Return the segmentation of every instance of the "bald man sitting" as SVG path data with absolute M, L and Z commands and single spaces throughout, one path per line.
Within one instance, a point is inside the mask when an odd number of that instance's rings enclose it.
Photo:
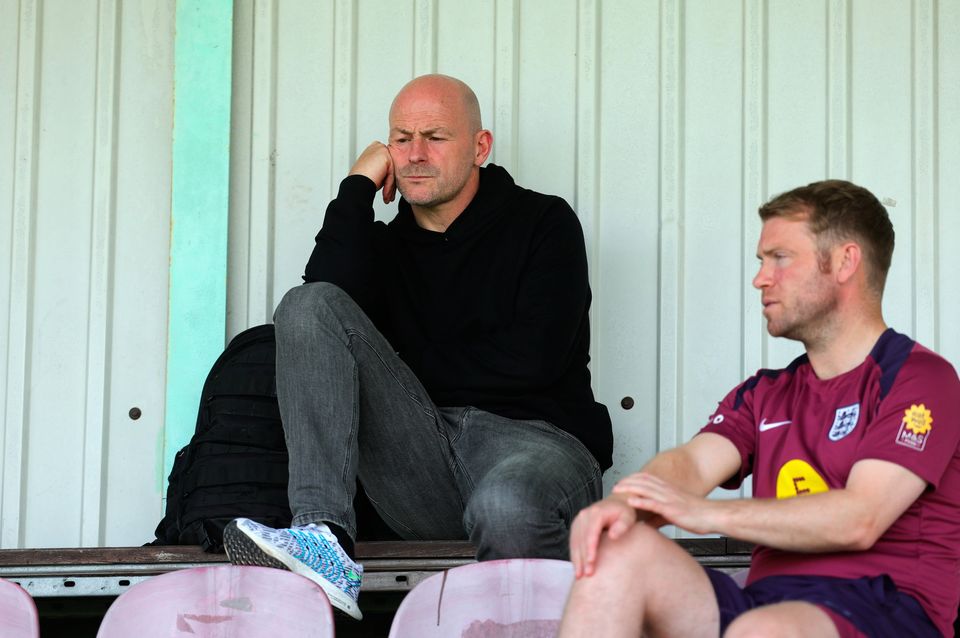
M 290 458 L 289 494 L 294 527 L 278 531 L 241 518 L 225 530 L 225 546 L 232 563 L 285 567 L 323 586 L 334 606 L 359 620 L 357 600 L 363 569 L 351 558 L 357 530 L 353 501 L 358 481 L 383 520 L 404 539 L 471 539 L 481 560 L 515 557 L 567 557 L 569 527 L 575 513 L 601 496 L 601 472 L 611 465 L 612 433 L 607 409 L 593 399 L 588 368 L 590 292 L 582 231 L 575 213 L 563 199 L 521 188 L 499 165 L 482 166 L 492 150 L 492 133 L 482 128 L 478 100 L 467 84 L 444 75 L 427 75 L 407 83 L 391 104 L 388 144 L 373 142 L 362 152 L 329 205 L 304 275 L 305 284 L 288 292 L 276 310 L 277 390 Z M 374 220 L 373 201 L 378 190 L 387 204 L 400 192 L 397 216 L 388 225 Z

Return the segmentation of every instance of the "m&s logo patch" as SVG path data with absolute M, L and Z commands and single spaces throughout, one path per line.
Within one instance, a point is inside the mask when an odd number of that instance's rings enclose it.
M 897 444 L 912 448 L 918 451 L 923 451 L 932 429 L 933 420 L 931 411 L 927 409 L 925 405 L 921 403 L 905 410 L 896 441 Z

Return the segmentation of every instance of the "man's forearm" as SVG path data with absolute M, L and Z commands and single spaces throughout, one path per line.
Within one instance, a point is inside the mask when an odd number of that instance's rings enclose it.
M 683 529 L 699 534 L 716 533 L 788 551 L 805 552 L 855 551 L 868 549 L 922 494 L 928 485 L 923 478 L 896 464 L 876 459 L 865 459 L 854 465 L 844 487 L 783 499 L 708 500 L 702 487 L 712 485 L 710 481 L 698 485 L 695 478 L 676 477 L 677 469 L 688 466 L 662 454 L 650 464 L 652 470 L 625 477 L 614 488 L 614 494 L 628 496 L 627 504 L 639 510 L 649 512 Z M 700 466 L 700 477 L 715 477 L 729 469 L 732 462 L 728 449 L 716 445 L 715 435 L 704 434 L 694 438 L 685 448 L 704 436 L 697 457 L 705 460 Z M 715 463 L 707 463 L 712 457 L 703 455 L 704 448 L 719 454 Z
M 697 435 L 684 445 L 659 453 L 639 471 L 642 473 L 651 474 L 688 493 L 703 497 L 736 473 L 740 462 L 739 454 L 736 449 L 727 439 L 714 434 Z
M 684 448 L 680 447 L 662 452 L 641 468 L 641 472 L 656 476 L 684 491 L 704 497 L 714 486 L 706 484 L 697 469 L 696 464 Z
M 677 448 L 660 453 L 637 473 L 621 480 L 614 489 L 615 494 L 630 497 L 629 503 L 640 511 L 641 518 L 645 512 L 693 533 L 715 533 L 786 550 L 810 552 L 842 551 L 859 548 L 865 536 L 863 522 L 870 519 L 863 500 L 854 498 L 842 490 L 782 500 L 764 499 L 711 500 L 706 498 L 710 491 L 734 474 L 738 466 L 739 456 L 735 449 L 718 435 L 704 434 Z
M 876 526 L 866 503 L 861 499 L 854 498 L 842 488 L 828 492 L 804 495 L 788 499 L 745 499 L 704 501 L 708 531 L 783 550 L 810 553 L 842 551 L 854 551 L 868 549 L 875 541 L 874 530 Z
M 854 464 L 844 488 L 786 499 L 767 499 L 719 502 L 710 505 L 713 531 L 785 550 L 815 552 L 867 550 L 922 495 L 928 482 L 911 471 L 894 463 L 877 459 L 865 459 Z

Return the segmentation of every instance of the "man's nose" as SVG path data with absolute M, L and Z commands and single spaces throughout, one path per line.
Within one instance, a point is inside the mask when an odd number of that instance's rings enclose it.
M 426 159 L 426 149 L 425 142 L 422 138 L 416 137 L 412 137 L 409 147 L 409 154 L 408 158 L 410 162 L 419 162 Z
M 761 289 L 770 285 L 770 277 L 766 268 L 762 263 L 752 281 L 753 288 Z

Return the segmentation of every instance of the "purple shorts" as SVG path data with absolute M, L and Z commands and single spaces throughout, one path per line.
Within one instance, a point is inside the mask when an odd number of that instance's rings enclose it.
M 842 638 L 850 636 L 866 636 L 870 638 L 943 638 L 915 598 L 897 590 L 888 575 L 848 579 L 820 576 L 786 575 L 763 578 L 742 589 L 730 576 L 722 572 L 707 568 L 706 572 L 714 589 L 720 612 L 721 635 L 738 615 L 757 607 L 788 601 L 802 601 L 815 604 L 826 612 L 834 622 Z

